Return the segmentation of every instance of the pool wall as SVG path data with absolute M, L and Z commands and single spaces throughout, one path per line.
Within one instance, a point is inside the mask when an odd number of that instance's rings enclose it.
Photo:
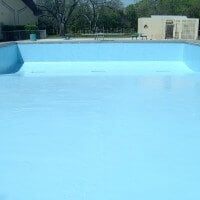
M 87 43 L 89 44 L 81 43 L 77 44 L 70 43 L 72 44 L 36 44 L 32 45 L 28 44 L 20 44 L 19 48 L 23 58 L 24 62 L 53 62 L 82 61 L 135 61 L 182 61 L 183 56 L 184 44 L 168 43 L 164 44 L 160 43 L 113 43 Z
M 17 72 L 21 67 L 23 64 L 23 60 L 22 58 L 18 47 L 17 44 L 12 44 L 10 45 L 0 46 L 0 74 L 8 74 Z
M 0 74 L 8 74 L 17 72 L 23 65 L 25 63 L 38 62 L 77 62 L 120 61 L 129 61 L 133 62 L 138 61 L 138 62 L 143 61 L 156 61 L 163 62 L 161 61 L 180 62 L 185 63 L 187 67 L 191 69 L 195 72 L 200 72 L 200 45 L 191 44 L 183 42 L 181 43 L 172 42 L 166 43 L 158 42 L 124 43 L 120 42 L 106 43 L 71 43 L 50 43 L 46 44 L 36 43 L 25 44 L 21 43 L 13 43 L 5 45 L 0 45 Z
M 200 70 L 200 45 L 196 44 L 197 45 L 193 44 L 185 44 L 184 51 L 183 60 L 187 65 L 189 67 L 194 71 L 199 72 Z

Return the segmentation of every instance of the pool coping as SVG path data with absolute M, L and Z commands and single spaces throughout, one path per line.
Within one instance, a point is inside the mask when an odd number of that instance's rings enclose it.
M 30 41 L 31 40 L 18 41 L 4 42 L 0 43 L 0 47 L 5 47 L 10 45 L 21 44 L 73 44 L 90 43 L 180 43 L 191 44 L 200 46 L 200 40 L 127 40 L 119 39 L 121 40 L 109 39 L 103 40 L 79 39 L 75 40 L 55 39 L 42 39 L 44 40 Z
M 4 42 L 0 43 L 0 48 L 3 47 L 5 47 L 11 45 L 17 44 L 18 43 L 11 41 L 13 42 Z

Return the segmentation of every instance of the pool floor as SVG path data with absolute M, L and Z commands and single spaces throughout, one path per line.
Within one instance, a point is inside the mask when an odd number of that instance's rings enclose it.
M 153 74 L 141 74 L 121 76 L 116 75 L 102 76 L 93 75 L 89 76 L 36 76 L 6 75 L 0 76 L 0 200 L 112 200 L 200 200 L 200 194 L 200 99 L 200 74 L 175 74 L 171 73 Z

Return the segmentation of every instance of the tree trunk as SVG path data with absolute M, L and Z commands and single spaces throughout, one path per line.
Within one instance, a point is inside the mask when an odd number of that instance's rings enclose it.
M 60 25 L 59 30 L 60 28 L 59 32 L 60 31 L 59 35 L 60 33 L 60 36 L 64 36 L 65 34 L 65 26 L 63 22 L 61 22 Z

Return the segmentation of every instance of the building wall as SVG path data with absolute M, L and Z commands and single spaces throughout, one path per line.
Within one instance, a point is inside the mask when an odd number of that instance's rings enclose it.
M 182 23 L 182 29 L 181 38 L 184 39 L 198 39 L 199 22 L 199 19 L 186 19 L 188 20 L 183 20 Z
M 20 0 L 0 0 L 0 23 L 2 23 L 5 25 L 24 25 L 30 23 L 28 24 L 33 24 L 37 23 L 37 17 L 33 14 L 32 10 L 28 7 Z
M 138 31 L 139 33 L 147 35 L 148 39 L 153 39 L 151 40 L 158 39 L 163 39 L 165 38 L 165 34 L 163 30 L 164 30 L 164 25 L 161 19 L 157 18 L 139 18 L 138 21 Z
M 174 31 L 173 35 L 174 35 L 173 39 L 197 39 L 198 37 L 199 23 L 199 19 L 191 19 L 186 17 L 178 16 L 154 16 L 150 18 L 139 18 L 138 21 L 138 32 L 147 35 L 148 39 L 156 40 L 157 39 L 165 39 L 166 21 L 169 20 L 173 21 L 174 27 Z

